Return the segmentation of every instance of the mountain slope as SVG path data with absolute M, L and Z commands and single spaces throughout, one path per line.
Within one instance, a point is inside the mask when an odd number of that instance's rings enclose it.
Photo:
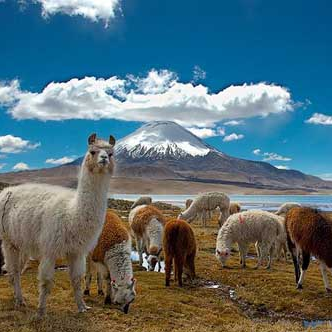
M 295 189 L 300 191 L 309 192 L 319 189 L 332 189 L 332 183 L 313 176 L 307 175 L 295 170 L 280 170 L 268 163 L 239 159 L 225 154 L 212 147 L 196 136 L 178 124 L 168 121 L 156 121 L 144 125 L 136 131 L 117 142 L 115 154 L 116 158 L 116 176 L 119 180 L 116 185 L 121 189 L 121 181 L 130 187 L 130 183 L 135 183 L 136 187 L 130 188 L 129 192 L 141 192 L 137 185 L 139 179 L 148 192 L 150 187 L 145 185 L 151 182 L 151 191 L 155 191 L 154 184 L 160 186 L 160 180 L 167 180 L 170 188 L 169 181 L 177 181 L 177 185 L 181 183 L 201 183 L 202 188 L 214 185 L 274 190 L 283 190 Z M 0 174 L 0 180 L 6 182 L 16 182 L 37 181 L 72 186 L 76 186 L 77 176 L 77 167 L 82 163 L 82 157 L 71 163 L 55 168 L 4 174 Z
M 116 152 L 118 165 L 117 169 L 119 175 L 129 176 L 131 170 L 134 174 L 146 168 L 145 177 L 152 177 L 151 167 L 162 170 L 166 169 L 174 174 L 172 178 L 198 181 L 220 183 L 226 181 L 241 182 L 252 184 L 274 186 L 282 188 L 290 187 L 305 188 L 331 188 L 332 184 L 315 177 L 293 170 L 280 170 L 265 162 L 250 161 L 229 156 L 210 146 L 193 134 L 179 125 L 172 122 L 159 121 L 146 124 L 130 135 L 119 141 L 116 148 Z

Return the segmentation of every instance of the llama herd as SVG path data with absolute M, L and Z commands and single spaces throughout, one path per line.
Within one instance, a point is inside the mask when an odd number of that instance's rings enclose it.
M 82 163 L 79 175 L 77 190 L 42 184 L 26 184 L 5 188 L 0 194 L 0 272 L 3 261 L 5 262 L 7 273 L 14 290 L 14 302 L 17 307 L 25 305 L 21 289 L 21 270 L 31 256 L 39 261 L 39 300 L 37 317 L 41 318 L 45 315 L 47 298 L 52 289 L 56 259 L 66 258 L 74 296 L 79 312 L 83 312 L 89 309 L 84 300 L 80 282 L 85 275 L 85 296 L 89 296 L 93 270 L 97 270 L 98 295 L 104 295 L 103 282 L 106 284 L 105 304 L 113 304 L 127 314 L 136 296 L 136 281 L 134 277 L 131 259 L 132 247 L 131 238 L 134 238 L 139 257 L 139 264 L 143 266 L 143 254 L 147 254 L 148 270 L 153 271 L 157 265 L 160 272 L 162 256 L 165 262 L 165 285 L 169 287 L 172 268 L 175 281 L 182 287 L 184 273 L 192 280 L 195 278 L 195 259 L 197 248 L 195 237 L 190 224 L 194 219 L 200 219 L 205 227 L 213 212 L 217 209 L 219 214 L 218 221 L 220 228 L 217 236 L 215 256 L 224 267 L 231 254 L 233 243 L 238 244 L 241 266 L 245 268 L 249 245 L 255 244 L 257 253 L 257 268 L 262 265 L 263 260 L 267 260 L 267 268 L 271 267 L 273 257 L 284 251 L 285 259 L 289 248 L 293 261 L 297 286 L 302 289 L 305 274 L 309 266 L 311 254 L 319 261 L 326 292 L 331 291 L 325 270 L 332 268 L 332 223 L 319 211 L 292 203 L 283 204 L 276 213 L 258 210 L 242 211 L 239 203 L 231 202 L 226 194 L 219 192 L 204 193 L 191 201 L 187 200 L 185 210 L 176 218 L 165 217 L 153 204 L 150 197 L 141 197 L 132 206 L 129 215 L 129 230 L 115 213 L 107 210 L 109 183 L 115 166 L 113 153 L 115 142 L 114 136 L 110 136 L 108 141 L 97 138 L 96 133 L 88 137 L 88 148 Z

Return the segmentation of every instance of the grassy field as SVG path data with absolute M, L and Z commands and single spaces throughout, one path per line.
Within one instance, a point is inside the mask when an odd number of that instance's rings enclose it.
M 317 264 L 312 262 L 305 281 L 304 290 L 296 291 L 292 263 L 276 262 L 270 272 L 264 269 L 254 270 L 255 259 L 249 260 L 247 269 L 240 269 L 237 252 L 233 253 L 227 269 L 223 269 L 214 257 L 215 243 L 217 232 L 217 225 L 215 221 L 205 230 L 199 225 L 193 225 L 198 245 L 196 264 L 198 278 L 194 284 L 179 288 L 175 284 L 166 289 L 164 285 L 164 273 L 142 271 L 134 264 L 135 274 L 138 281 L 137 288 L 137 297 L 127 316 L 113 308 L 104 306 L 102 297 L 97 296 L 96 286 L 94 282 L 90 296 L 85 299 L 92 308 L 87 314 L 77 314 L 67 272 L 59 269 L 55 274 L 55 285 L 48 302 L 48 315 L 41 323 L 34 318 L 38 299 L 37 278 L 36 274 L 37 266 L 33 266 L 22 277 L 23 290 L 27 303 L 27 308 L 18 311 L 14 309 L 11 289 L 5 276 L 0 276 L 0 332 L 57 331 L 65 332 L 136 331 L 235 331 L 311 331 L 302 327 L 302 320 L 327 319 L 332 318 L 332 296 L 326 294 Z M 332 329 L 331 327 L 323 326 L 313 330 L 324 331 Z M 124 211 L 120 211 L 124 217 L 128 214 Z M 212 285 L 219 288 L 207 288 Z

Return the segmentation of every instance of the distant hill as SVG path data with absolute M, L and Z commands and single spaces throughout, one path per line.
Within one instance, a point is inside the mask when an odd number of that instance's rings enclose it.
M 158 192 L 157 183 L 159 187 L 163 180 L 168 182 L 173 181 L 177 183 L 186 183 L 185 187 L 189 188 L 188 183 L 195 183 L 197 188 L 214 188 L 220 186 L 229 186 L 248 189 L 279 191 L 295 190 L 301 192 L 313 192 L 319 190 L 332 190 L 332 182 L 294 170 L 281 170 L 265 162 L 245 160 L 230 156 L 212 147 L 196 136 L 178 124 L 168 121 L 156 121 L 144 125 L 133 133 L 118 141 L 116 145 L 116 178 L 112 180 L 121 191 L 121 182 L 124 186 L 123 192 L 142 192 L 142 185 L 147 193 L 146 183 L 151 183 L 150 192 Z M 74 187 L 77 181 L 77 167 L 83 162 L 81 157 L 71 163 L 54 168 L 20 172 L 0 174 L 0 180 L 8 183 L 34 181 L 51 183 Z M 133 188 L 129 187 L 131 182 L 136 184 Z M 169 185 L 170 194 L 173 188 Z

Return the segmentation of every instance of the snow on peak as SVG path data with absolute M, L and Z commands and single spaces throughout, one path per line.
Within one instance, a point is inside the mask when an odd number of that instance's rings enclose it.
M 172 157 L 177 159 L 187 157 L 206 156 L 212 149 L 209 145 L 205 143 L 199 138 L 181 126 L 171 121 L 155 121 L 144 125 L 133 133 L 120 140 L 116 146 L 116 153 L 125 153 L 132 158 L 139 158 L 146 157 L 156 159 L 162 159 L 167 156 Z

